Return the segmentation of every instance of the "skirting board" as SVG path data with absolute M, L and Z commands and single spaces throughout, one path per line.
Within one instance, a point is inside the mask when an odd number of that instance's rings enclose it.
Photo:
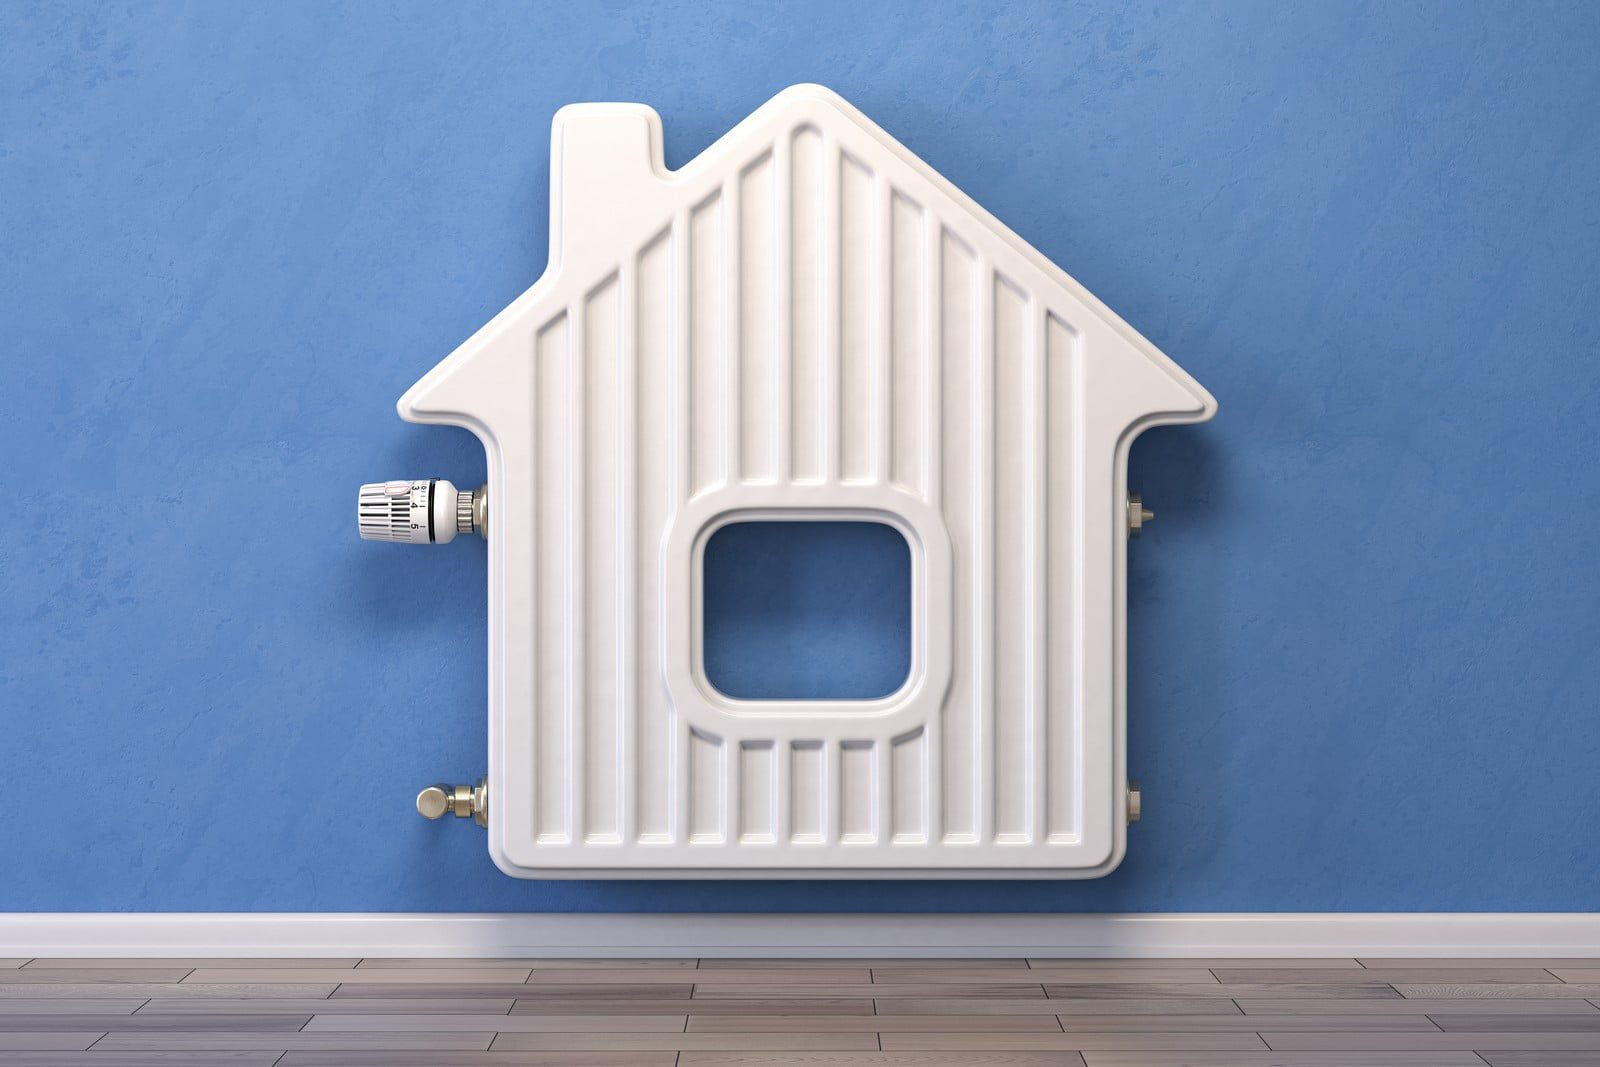
M 596 914 L 212 913 L 0 913 L 0 957 L 747 957 L 1346 957 L 1600 957 L 1600 915 L 1585 913 L 1485 913 L 939 914 Z

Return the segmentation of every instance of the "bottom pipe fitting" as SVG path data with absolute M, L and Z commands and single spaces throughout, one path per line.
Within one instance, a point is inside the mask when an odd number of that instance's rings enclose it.
M 480 779 L 475 786 L 469 785 L 448 786 L 443 784 L 431 785 L 419 792 L 415 801 L 417 812 L 429 820 L 436 820 L 448 813 L 460 818 L 472 817 L 478 826 L 487 826 L 487 793 L 485 780 Z

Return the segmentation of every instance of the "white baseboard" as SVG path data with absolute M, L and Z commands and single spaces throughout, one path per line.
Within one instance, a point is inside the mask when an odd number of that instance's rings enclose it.
M 1600 913 L 1502 913 L 924 914 L 435 914 L 369 913 L 0 913 L 0 957 L 740 957 L 1311 957 L 1348 956 L 1435 957 L 1600 957 Z

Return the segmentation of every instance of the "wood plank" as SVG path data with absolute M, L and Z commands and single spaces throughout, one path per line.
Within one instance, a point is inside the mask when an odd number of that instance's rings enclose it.
M 144 998 L 111 998 L 48 997 L 38 996 L 18 998 L 0 998 L 0 1018 L 11 1015 L 34 1015 L 107 1014 L 130 1015 L 147 1002 Z
M 1540 968 L 1486 967 L 1474 968 L 1395 967 L 1367 968 L 1360 975 L 1360 980 L 1387 984 L 1440 982 L 1463 983 L 1551 983 L 1559 980 L 1548 971 Z M 1339 980 L 1339 973 L 1306 969 L 1247 969 L 1217 968 L 1213 971 L 1221 982 L 1268 982 L 1292 984 L 1302 984 Z
M 1324 1015 L 1254 1015 L 1230 1014 L 1168 1016 L 1170 1015 L 1065 1015 L 1058 1017 L 1065 1031 L 1134 1032 L 1200 1032 L 1281 1030 L 1304 1030 L 1325 1031 L 1338 1026 L 1365 1031 L 1413 1031 L 1436 1032 L 1436 1028 L 1425 1014 L 1346 1014 L 1335 1017 Z M 944 1030 L 943 1020 L 933 1025 Z
M 1362 958 L 1358 961 L 1365 967 L 1374 969 L 1405 968 L 1469 969 L 1507 967 L 1547 969 L 1562 967 L 1600 967 L 1600 959 L 1543 957 L 1513 958 L 1467 957 L 1445 958 L 1417 957 L 1391 958 Z
M 1595 1067 L 1597 1061 L 1592 1053 L 1577 1051 L 1549 1051 L 1531 1050 L 1491 1051 L 1481 1053 L 1481 1059 L 1492 1067 Z
M 1413 998 L 1385 1000 L 1361 999 L 1303 999 L 1240 998 L 1236 1002 L 1246 1014 L 1391 1014 L 1432 1014 L 1436 1012 L 1479 1013 L 1537 1013 L 1590 1014 L 1600 1010 L 1587 1001 L 1579 999 L 1528 999 L 1480 1000 Z
M 1060 1033 L 960 1034 L 930 1032 L 919 1034 L 882 1034 L 881 1039 L 883 1051 L 951 1051 L 990 1052 L 1015 1051 L 1172 1050 L 1192 1051 L 1231 1050 L 1243 1051 L 1261 1050 L 1267 1047 L 1255 1033 L 1109 1033 L 1087 1032 Z
M 78 1031 L 45 1030 L 41 1031 L 0 1031 L 0 1050 L 8 1051 L 84 1051 L 104 1036 L 102 1031 Z
M 1367 1034 L 1358 1032 L 1337 1031 L 1333 1032 L 1263 1032 L 1261 1036 L 1274 1050 L 1442 1051 L 1447 1050 L 1600 1050 L 1600 1032 L 1531 1032 L 1509 1033 L 1457 1032 Z
M 1394 987 L 1405 997 L 1449 999 L 1563 999 L 1567 998 L 1580 999 L 1600 997 L 1600 984 L 1565 984 L 1558 981 L 1554 983 L 1453 983 L 1399 984 Z
M 424 974 L 404 969 L 271 968 L 252 970 L 237 968 L 202 967 L 194 970 L 183 980 L 186 985 L 247 982 L 255 984 L 282 983 L 300 984 L 353 983 L 369 985 L 426 983 L 435 988 L 457 984 L 492 983 L 519 983 L 526 980 L 532 970 L 518 967 L 485 968 L 437 968 Z
M 852 958 L 776 959 L 762 960 L 733 958 L 717 959 L 707 958 L 700 961 L 700 970 L 715 970 L 731 968 L 780 968 L 808 967 L 824 969 L 843 965 L 863 967 L 874 970 L 898 970 L 915 971 L 953 967 L 969 967 L 982 970 L 1026 971 L 1029 963 L 1023 958 L 916 958 L 907 957 L 887 958 Z
M 1093 1052 L 1084 1054 L 1089 1067 L 1482 1067 L 1482 1061 L 1471 1052 L 1268 1052 L 1176 1052 L 1172 1053 Z
M 1600 1012 L 1552 1014 L 1529 1013 L 1531 1014 L 1441 1012 L 1428 1014 L 1427 1018 L 1444 1031 L 1513 1032 L 1589 1032 L 1600 1031 Z
M 199 1052 L 176 1052 L 172 1051 L 150 1052 L 10 1052 L 4 1058 L 5 1067 L 124 1067 L 270 1067 L 277 1063 L 281 1054 L 274 1051 L 213 1051 Z
M 690 1016 L 687 1023 L 689 1032 L 924 1032 L 932 1028 L 945 1032 L 1014 1032 L 1023 1031 L 1060 1032 L 1061 1028 L 1054 1015 L 963 1015 L 941 1014 L 935 1022 L 918 1015 L 827 1015 L 785 1016 Z
M 1290 967 L 1307 969 L 1360 970 L 1362 965 L 1354 958 L 1237 958 L 1217 957 L 1191 958 L 1116 958 L 1029 957 L 1028 962 L 1035 970 L 1067 965 L 1081 968 L 1104 967 L 1112 969 L 1160 969 L 1173 967 L 1253 969 L 1257 968 L 1276 969 Z
M 693 958 L 659 959 L 481 958 L 409 958 L 367 958 L 360 960 L 358 969 L 406 969 L 426 971 L 436 967 L 455 969 L 476 967 L 495 968 L 513 967 L 534 970 L 564 969 L 623 970 L 693 970 L 700 962 Z M 824 961 L 839 967 L 840 960 Z
M 719 968 L 708 971 L 679 969 L 653 970 L 563 969 L 549 968 L 532 970 L 526 981 L 531 985 L 558 984 L 627 984 L 644 985 L 692 982 L 779 984 L 856 984 L 873 982 L 873 973 L 868 967 L 836 967 L 830 968 Z M 1007 972 L 1007 981 L 1032 981 L 1031 974 L 1025 970 Z M 417 981 L 419 976 L 411 975 L 409 981 Z
M 1129 984 L 1184 983 L 1217 984 L 1218 980 L 1210 970 L 1203 968 L 1156 968 L 1134 969 L 1102 967 L 1084 968 L 1062 966 L 1032 968 L 1022 972 L 1012 969 L 946 968 L 923 971 L 910 969 L 874 969 L 873 980 L 921 984 L 962 984 L 1028 981 L 1032 982 L 1065 984 L 1080 983 Z
M 1308 998 L 1370 998 L 1377 999 L 1398 998 L 1401 994 L 1390 984 L 1347 980 L 1312 983 L 1245 982 L 1223 983 L 1214 985 L 1173 983 L 1157 983 L 1145 986 L 1076 984 L 1044 986 L 1050 997 L 1094 998 L 1127 997 L 1131 995 L 1178 998 L 1187 997 L 1219 997 L 1231 999 L 1241 997 Z
M 158 997 L 150 1000 L 137 1010 L 140 1016 L 173 1013 L 195 1016 L 211 1013 L 256 1016 L 297 1014 L 308 1017 L 315 1014 L 347 1013 L 356 1014 L 482 1014 L 503 1015 L 510 1010 L 514 1002 L 512 998 L 307 998 L 267 998 L 253 999 L 182 997 L 166 998 Z M 261 1029 L 265 1027 L 252 1026 L 247 1029 Z
M 846 1051 L 877 1051 L 879 1046 L 877 1035 L 870 1033 L 759 1033 L 596 1034 L 538 1034 L 520 1033 L 500 1034 L 495 1040 L 492 1050 L 571 1051 L 800 1051 L 809 1052 Z
M 138 997 L 225 997 L 240 998 L 293 997 L 326 997 L 334 994 L 334 985 L 264 984 L 194 984 L 174 982 L 161 984 L 73 983 L 43 985 L 33 984 L 13 984 L 0 980 L 0 997 L 14 996 L 35 999 L 47 994 L 67 998 L 84 998 L 100 996 L 121 998 Z M 9 978 L 12 972 L 6 972 L 4 977 Z
M 277 1062 L 277 1067 L 533 1067 L 672 1067 L 677 1061 L 677 1054 L 672 1052 L 454 1052 L 412 1053 L 389 1051 L 385 1052 L 290 1052 Z
M 118 968 L 68 967 L 35 969 L 27 966 L 19 970 L 9 970 L 0 975 L 0 981 L 9 986 L 78 984 L 91 983 L 100 984 L 177 983 L 192 972 L 192 968 L 180 967 Z
M 255 970 L 279 968 L 291 969 L 322 968 L 355 969 L 359 958 L 339 958 L 267 957 L 255 958 L 223 957 L 154 957 L 144 958 L 122 957 L 72 958 L 36 958 L 27 965 L 27 970 L 62 969 L 81 969 L 104 970 L 154 968 L 191 970 L 200 967 L 234 968 Z
M 684 1014 L 674 1015 L 480 1015 L 417 1014 L 411 1015 L 316 1015 L 305 1026 L 305 1031 L 425 1031 L 429 1032 L 482 1031 L 501 1033 L 617 1033 L 634 1032 L 657 1033 L 682 1033 L 688 1018 Z
M 802 1015 L 810 1013 L 874 1015 L 874 1004 L 870 998 L 785 998 L 744 1000 L 723 998 L 665 999 L 604 999 L 596 1000 L 556 998 L 552 999 L 518 999 L 511 1011 L 511 1015 L 532 1014 L 661 1014 L 764 1015 Z M 352 998 L 351 1003 L 363 1003 L 360 999 Z
M 714 1052 L 683 1052 L 677 1062 L 680 1067 L 722 1067 L 726 1065 L 747 1065 L 751 1067 L 888 1067 L 971 1067 L 975 1064 L 1003 1064 L 1007 1067 L 1072 1067 L 1084 1063 L 1080 1054 L 1068 1052 L 1018 1052 L 993 1054 L 977 1059 L 972 1052 L 940 1053 L 936 1052 L 856 1053 L 771 1053 L 761 1054 Z
M 295 1050 L 487 1050 L 495 1036 L 493 1032 L 446 1033 L 304 1032 L 291 1033 L 252 1031 L 214 1032 L 204 1031 L 164 1031 L 160 1032 L 110 1032 L 95 1046 L 98 1051 Z
M 1567 983 L 1596 985 L 1600 987 L 1600 967 L 1587 967 L 1558 966 L 1550 968 L 1550 972 L 1560 980 Z M 1463 979 L 1470 981 L 1477 979 Z
M 1084 1014 L 1152 1015 L 1241 1015 L 1233 1000 L 1221 997 L 1147 998 L 1140 997 L 1083 999 L 1075 998 L 964 999 L 942 997 L 917 999 L 885 999 L 877 1002 L 877 1014 L 882 1015 L 998 1014 L 1005 1015 L 1045 1014 L 1062 1016 Z
M 250 1030 L 284 1032 L 296 1032 L 309 1022 L 311 1015 L 260 1016 L 256 1015 L 186 1014 L 70 1014 L 0 1015 L 0 1031 L 81 1031 L 222 1030 Z
M 933 987 L 924 984 L 893 981 L 820 985 L 800 984 L 789 985 L 760 983 L 724 984 L 720 982 L 695 985 L 695 996 L 714 996 L 731 998 L 801 996 L 807 997 L 852 996 L 879 998 L 904 997 L 927 997 L 936 988 L 939 996 L 969 998 L 1046 996 L 1041 985 L 1010 982 L 941 985 Z M 1197 986 L 1185 988 L 1222 988 Z M 1125 992 L 1127 987 L 1115 986 Z
M 341 983 L 333 994 L 334 998 L 393 997 L 423 998 L 433 993 L 455 997 L 480 997 L 524 999 L 579 999 L 616 1001 L 635 999 L 688 999 L 696 988 L 689 983 L 652 985 L 599 983 L 576 985 L 531 985 L 524 983 L 469 983 L 453 984 L 442 989 L 416 981 L 422 976 L 411 973 L 413 984 L 372 984 L 353 982 Z

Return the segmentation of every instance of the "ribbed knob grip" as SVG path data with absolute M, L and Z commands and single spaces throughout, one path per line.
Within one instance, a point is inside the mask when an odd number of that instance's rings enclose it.
M 360 487 L 358 503 L 359 532 L 362 539 L 407 544 L 443 544 L 452 541 L 459 534 L 482 529 L 481 488 L 478 492 L 460 491 L 446 479 L 416 479 L 364 484 Z
M 434 486 L 431 479 L 399 480 L 362 485 L 359 492 L 358 509 L 360 535 L 363 539 L 401 543 L 428 544 L 431 540 L 430 504 Z

